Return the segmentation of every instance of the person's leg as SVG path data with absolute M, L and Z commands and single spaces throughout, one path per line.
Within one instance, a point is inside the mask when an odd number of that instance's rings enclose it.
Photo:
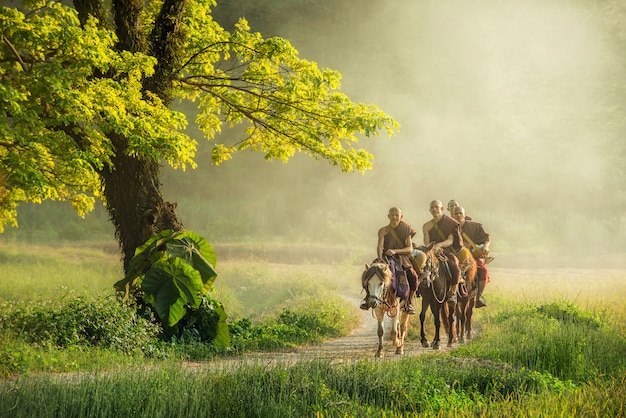
M 458 284 L 460 280 L 461 276 L 458 259 L 454 254 L 450 254 L 447 261 L 450 273 L 451 282 L 450 283 L 448 293 L 448 300 L 452 302 L 456 302 L 456 296 Z
M 409 284 L 410 292 L 405 304 L 404 310 L 410 314 L 415 314 L 416 312 L 412 303 L 414 297 L 417 289 L 418 282 L 418 278 L 416 273 L 413 268 L 405 268 L 405 270 Z
M 487 304 L 482 295 L 485 289 L 487 283 L 488 273 L 486 266 L 481 260 L 477 260 L 477 272 L 478 288 L 475 300 L 475 308 L 481 308 L 487 306 Z

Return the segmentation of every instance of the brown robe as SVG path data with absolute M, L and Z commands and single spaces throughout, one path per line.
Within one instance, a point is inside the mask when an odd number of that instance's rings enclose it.
M 447 247 L 444 251 L 453 253 L 458 252 L 463 245 L 463 241 L 460 232 L 460 225 L 457 221 L 445 214 L 443 214 L 441 218 L 437 223 L 437 225 L 441 233 L 434 227 L 429 230 L 429 238 L 431 242 L 439 243 L 445 241 L 451 233 L 453 235 L 453 242 L 451 246 Z
M 399 244 L 390 232 L 387 232 L 384 237 L 383 246 L 383 254 L 390 249 L 394 250 L 397 249 L 401 249 L 412 246 L 412 238 L 416 235 L 416 230 L 410 225 L 403 221 L 400 221 L 399 225 L 394 229 L 403 245 Z M 407 255 L 398 255 L 403 267 L 411 268 L 412 265 Z M 389 230 L 392 227 L 388 226 Z

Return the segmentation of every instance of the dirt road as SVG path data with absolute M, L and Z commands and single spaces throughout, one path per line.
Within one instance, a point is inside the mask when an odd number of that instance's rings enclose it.
M 412 339 L 405 342 L 405 355 L 396 355 L 395 350 L 388 338 L 388 329 L 389 319 L 386 317 L 385 330 L 385 350 L 383 359 L 375 359 L 374 355 L 378 348 L 377 323 L 370 311 L 363 311 L 358 308 L 360 299 L 350 299 L 350 302 L 360 314 L 361 320 L 359 326 L 346 336 L 327 341 L 320 344 L 300 347 L 288 352 L 272 353 L 250 353 L 231 359 L 221 358 L 201 363 L 205 366 L 222 368 L 235 367 L 242 365 L 259 364 L 268 366 L 282 364 L 294 364 L 299 361 L 318 360 L 326 360 L 339 363 L 369 359 L 380 361 L 394 361 L 407 356 L 413 356 L 428 353 L 443 353 L 450 350 L 445 343 L 446 335 L 442 328 L 442 346 L 436 351 L 431 348 L 423 348 L 418 340 Z M 412 315 L 410 327 L 419 327 L 419 315 Z M 190 367 L 199 367 L 198 363 L 190 363 Z

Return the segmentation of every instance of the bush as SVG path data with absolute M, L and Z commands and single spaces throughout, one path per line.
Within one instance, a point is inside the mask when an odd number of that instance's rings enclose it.
M 476 356 L 482 359 L 491 359 L 542 373 L 546 372 L 560 379 L 576 381 L 584 381 L 599 374 L 615 375 L 620 373 L 626 366 L 626 338 L 604 324 L 594 315 L 569 304 L 551 303 L 539 306 L 512 306 L 509 310 L 496 315 L 493 319 L 492 326 L 470 345 L 461 347 L 455 350 L 455 354 L 469 357 Z
M 89 346 L 114 350 L 127 354 L 142 352 L 152 343 L 159 330 L 157 326 L 137 316 L 135 307 L 124 303 L 112 295 L 101 298 L 90 297 L 71 293 L 59 302 L 43 301 L 5 305 L 1 315 L 0 331 L 17 335 L 26 342 L 65 348 L 75 345 Z

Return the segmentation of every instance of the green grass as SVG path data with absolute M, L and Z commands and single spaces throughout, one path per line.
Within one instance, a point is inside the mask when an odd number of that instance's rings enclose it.
M 241 417 L 285 417 L 424 416 L 623 416 L 626 391 L 626 375 L 592 381 L 579 385 L 568 384 L 548 374 L 494 364 L 461 362 L 450 356 L 423 356 L 392 362 L 365 360 L 353 364 L 333 365 L 327 361 L 299 363 L 293 366 L 278 365 L 269 369 L 265 364 L 234 366 L 220 370 L 213 369 L 187 370 L 170 363 L 159 368 L 84 375 L 49 375 L 18 379 L 0 384 L 0 411 L 14 417 L 67 416 L 199 417 L 208 416 Z
M 0 277 L 0 370 L 15 377 L 0 381 L 0 416 L 24 417 L 63 416 L 203 417 L 207 416 L 252 417 L 461 416 L 465 417 L 626 416 L 626 337 L 623 330 L 626 310 L 620 293 L 606 291 L 620 286 L 615 270 L 606 276 L 583 274 L 579 279 L 572 271 L 551 276 L 525 271 L 494 274 L 486 293 L 490 307 L 476 311 L 476 339 L 447 353 L 429 354 L 392 361 L 376 361 L 371 357 L 355 362 L 306 361 L 293 365 L 230 361 L 218 368 L 210 361 L 188 369 L 181 360 L 202 360 L 225 354 L 200 343 L 163 343 L 151 337 L 150 328 L 139 324 L 106 290 L 117 278 L 111 254 L 97 248 L 41 247 L 0 248 L 1 259 L 14 267 L 13 274 Z M 355 325 L 355 311 L 339 295 L 352 288 L 358 298 L 360 265 L 273 264 L 252 259 L 232 260 L 220 264 L 215 298 L 224 302 L 233 332 L 233 352 L 279 350 L 343 334 Z M 16 284 L 22 275 L 30 274 L 28 259 L 34 270 L 53 265 L 44 294 L 32 285 Z M 11 298 L 4 298 L 4 290 L 22 286 Z M 79 281 L 72 270 L 88 274 Z M 408 346 L 418 343 L 411 333 Z M 420 326 L 416 316 L 411 329 Z
M 54 299 L 70 290 L 95 294 L 106 292 L 113 294 L 113 283 L 123 277 L 120 255 L 114 251 L 116 247 L 114 243 L 84 243 L 80 245 L 34 245 L 33 244 L 0 244 L 0 264 L 2 268 L 2 274 L 0 278 L 0 300 L 18 300 L 25 301 L 39 299 Z

